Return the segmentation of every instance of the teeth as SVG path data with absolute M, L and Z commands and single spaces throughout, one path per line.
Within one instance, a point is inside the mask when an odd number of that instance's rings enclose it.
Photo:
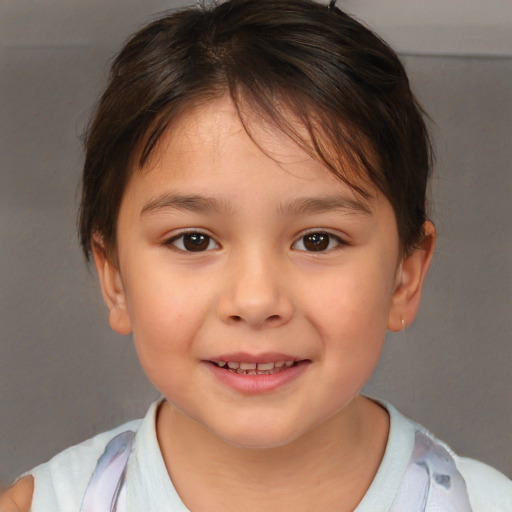
M 216 363 L 218 367 L 225 367 L 227 364 L 227 368 L 237 373 L 245 375 L 257 375 L 272 374 L 280 371 L 284 368 L 289 368 L 296 362 L 292 360 L 286 361 L 280 361 L 264 363 L 251 363 L 231 361 L 226 362 L 221 360 Z
M 257 364 L 255 363 L 245 363 L 241 362 L 239 366 L 241 370 L 254 370 L 257 368 Z

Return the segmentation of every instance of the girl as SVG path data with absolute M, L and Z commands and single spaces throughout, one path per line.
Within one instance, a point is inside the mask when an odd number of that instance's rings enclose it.
M 359 394 L 376 367 L 387 330 L 398 331 L 411 324 L 418 310 L 422 287 L 435 245 L 435 228 L 426 216 L 425 197 L 430 168 L 430 144 L 421 111 L 410 90 L 405 71 L 393 51 L 374 34 L 335 7 L 302 0 L 230 0 L 209 9 L 185 9 L 150 24 L 129 40 L 113 64 L 110 81 L 94 116 L 87 139 L 80 218 L 80 237 L 86 256 L 94 258 L 112 329 L 122 334 L 132 333 L 142 368 L 162 395 L 142 421 L 129 423 L 69 449 L 29 473 L 4 498 L 2 506 L 37 512 L 118 510 L 173 511 L 289 510 L 378 511 L 506 511 L 512 509 L 512 484 L 500 473 L 476 461 L 459 457 L 422 427 L 405 418 L 389 404 Z

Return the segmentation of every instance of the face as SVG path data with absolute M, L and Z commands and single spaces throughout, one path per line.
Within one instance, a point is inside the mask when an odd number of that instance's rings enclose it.
M 259 121 L 249 126 L 259 148 L 245 132 L 230 101 L 222 99 L 184 117 L 162 143 L 157 155 L 145 169 L 135 171 L 124 195 L 118 219 L 118 264 L 102 277 L 104 292 L 111 309 L 111 325 L 121 333 L 132 331 L 141 365 L 154 386 L 187 418 L 229 443 L 250 447 L 271 447 L 291 442 L 346 409 L 372 374 L 383 346 L 386 330 L 395 309 L 402 270 L 395 217 L 389 201 L 374 189 L 370 200 L 364 200 L 283 135 Z

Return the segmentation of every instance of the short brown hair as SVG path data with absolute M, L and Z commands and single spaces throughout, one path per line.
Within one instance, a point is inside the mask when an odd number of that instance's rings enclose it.
M 336 7 L 307 0 L 230 0 L 208 7 L 192 7 L 177 11 L 151 23 L 130 38 L 113 63 L 108 84 L 92 119 L 85 141 L 86 152 L 79 223 L 80 239 L 86 258 L 90 255 L 94 235 L 99 235 L 109 253 L 115 249 L 117 218 L 123 194 L 132 169 L 142 167 L 173 120 L 192 107 L 228 93 L 239 111 L 242 102 L 281 130 L 361 194 L 366 194 L 361 179 L 372 182 L 384 193 L 394 208 L 402 248 L 406 253 L 421 239 L 426 218 L 426 188 L 431 166 L 431 147 L 422 111 L 411 91 L 406 72 L 394 51 L 370 30 Z M 307 131 L 296 129 L 297 119 Z M 354 164 L 347 167 L 347 158 Z

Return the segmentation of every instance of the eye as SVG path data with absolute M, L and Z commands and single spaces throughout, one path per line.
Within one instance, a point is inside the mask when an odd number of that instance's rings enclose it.
M 182 251 L 189 252 L 202 252 L 214 249 L 218 249 L 219 245 L 209 236 L 200 232 L 188 232 L 186 233 L 182 233 L 165 242 L 165 245 L 170 245 Z
M 301 237 L 292 247 L 294 250 L 313 252 L 324 252 L 333 249 L 341 244 L 345 244 L 339 237 L 325 232 L 312 232 Z

